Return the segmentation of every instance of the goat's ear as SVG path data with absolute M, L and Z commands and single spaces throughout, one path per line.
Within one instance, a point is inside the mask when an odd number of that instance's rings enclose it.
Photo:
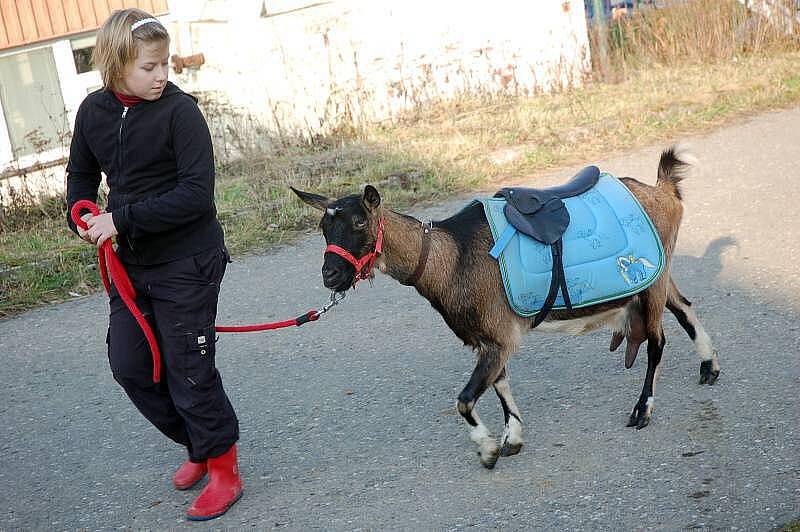
M 329 198 L 319 195 L 298 190 L 293 187 L 290 187 L 293 192 L 304 202 L 314 208 L 320 210 L 325 210 L 327 207 L 333 200 Z
M 363 193 L 362 200 L 363 205 L 371 212 L 373 212 L 377 209 L 380 204 L 381 200 L 380 196 L 376 188 L 371 185 L 366 185 Z

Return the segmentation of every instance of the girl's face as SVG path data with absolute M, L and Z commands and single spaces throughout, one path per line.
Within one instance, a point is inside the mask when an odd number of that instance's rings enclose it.
M 157 100 L 161 95 L 166 85 L 168 77 L 168 64 L 169 50 L 166 42 L 156 41 L 152 42 L 138 42 L 138 56 L 134 61 L 126 66 L 124 75 L 120 83 L 120 92 L 132 96 L 136 96 L 149 101 Z

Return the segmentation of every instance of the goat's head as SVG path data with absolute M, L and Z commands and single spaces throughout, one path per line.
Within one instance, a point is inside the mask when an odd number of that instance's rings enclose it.
M 358 261 L 375 251 L 381 217 L 381 199 L 377 189 L 367 184 L 362 195 L 352 195 L 337 199 L 333 199 L 291 188 L 302 201 L 324 213 L 319 225 L 322 230 L 329 251 L 333 245 L 348 253 Z M 366 266 L 359 271 L 352 263 L 338 252 L 326 252 L 322 269 L 323 284 L 333 291 L 344 291 L 351 287 L 359 278 Z

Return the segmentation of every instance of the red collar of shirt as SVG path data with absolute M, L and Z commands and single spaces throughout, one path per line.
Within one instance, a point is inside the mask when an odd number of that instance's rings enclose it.
M 143 101 L 143 99 L 139 97 L 135 96 L 126 95 L 112 90 L 113 94 L 122 105 L 126 107 L 131 107 Z

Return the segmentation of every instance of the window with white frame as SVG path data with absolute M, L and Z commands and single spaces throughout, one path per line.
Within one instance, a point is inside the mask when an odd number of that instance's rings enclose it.
M 34 156 L 65 145 L 68 141 L 70 126 L 65 107 L 51 47 L 43 47 L 0 57 L 0 102 L 8 131 L 13 159 L 29 156 Z

